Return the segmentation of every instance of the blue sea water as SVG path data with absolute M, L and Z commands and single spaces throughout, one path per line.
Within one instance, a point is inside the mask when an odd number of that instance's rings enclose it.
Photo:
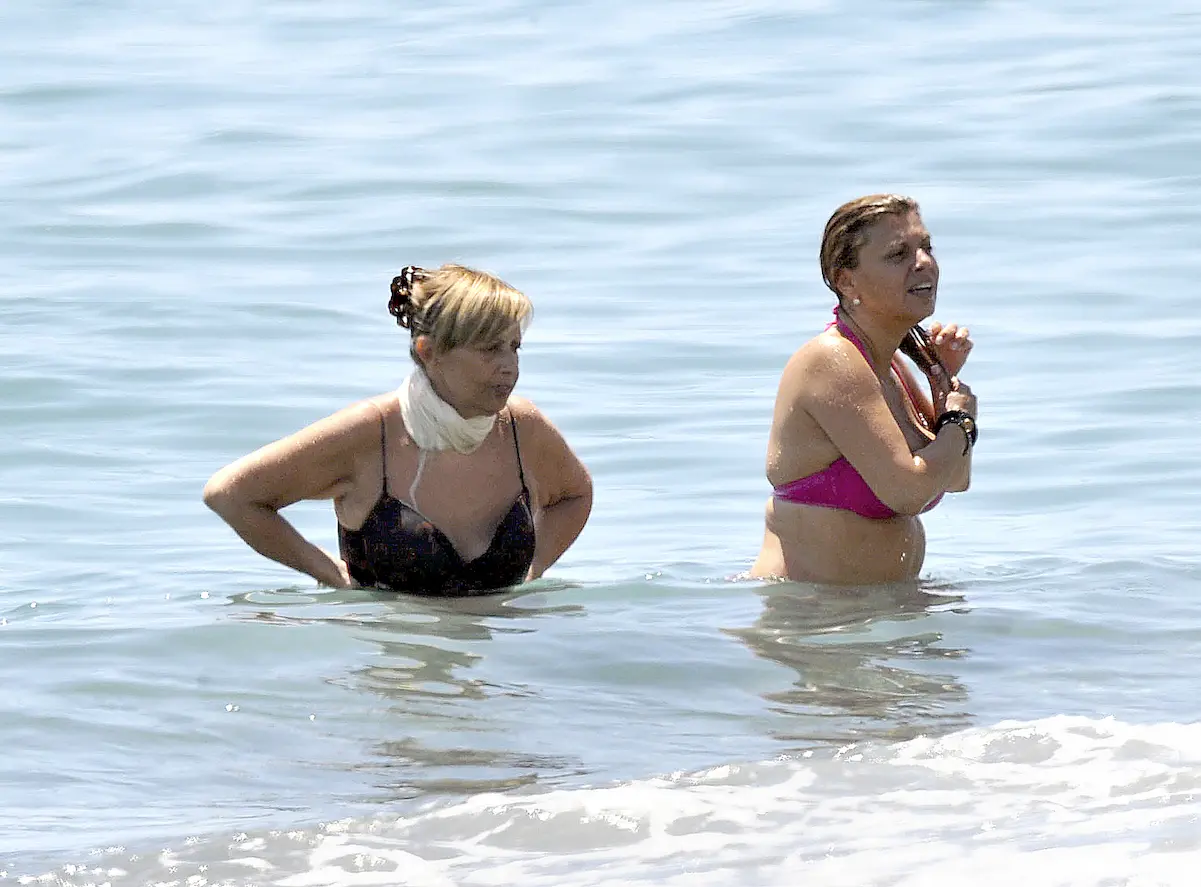
M 0 847 L 0 882 L 67 884 L 797 884 L 1194 885 L 1201 854 L 1201 618 L 1197 496 L 1201 252 L 1201 11 L 1182 3 L 886 2 L 399 2 L 56 0 L 0 7 Z M 220 465 L 360 398 L 395 387 L 408 369 L 407 344 L 386 313 L 387 283 L 403 264 L 450 261 L 493 269 L 535 300 L 519 389 L 554 420 L 593 473 L 597 501 L 587 530 L 546 579 L 501 597 L 449 602 L 325 589 L 253 554 L 199 502 L 202 484 Z M 766 432 L 780 368 L 830 314 L 815 255 L 824 219 L 844 199 L 886 189 L 918 198 L 943 266 L 938 318 L 969 324 L 977 345 L 964 376 L 981 399 L 973 487 L 925 517 L 930 552 L 920 586 L 844 590 L 737 580 L 761 541 Z M 288 514 L 314 542 L 336 545 L 329 503 L 301 503 Z

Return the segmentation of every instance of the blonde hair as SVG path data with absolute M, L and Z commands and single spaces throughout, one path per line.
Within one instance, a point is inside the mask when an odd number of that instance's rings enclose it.
M 416 339 L 422 335 L 429 337 L 436 352 L 443 353 L 457 347 L 494 343 L 515 323 L 524 332 L 532 316 L 532 305 L 526 295 L 495 276 L 456 264 L 446 264 L 432 271 L 409 265 L 392 282 L 389 310 L 400 326 L 409 330 L 412 338 L 410 353 L 417 364 Z
M 841 301 L 842 297 L 834 283 L 837 273 L 842 270 L 854 270 L 858 265 L 860 250 L 866 242 L 870 226 L 882 216 L 907 214 L 920 211 L 917 202 L 909 197 L 893 194 L 877 194 L 861 197 L 844 204 L 835 211 L 825 227 L 820 250 L 821 277 L 827 286 Z

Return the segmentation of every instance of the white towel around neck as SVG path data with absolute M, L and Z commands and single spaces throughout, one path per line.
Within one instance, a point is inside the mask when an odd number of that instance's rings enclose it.
M 402 417 L 409 435 L 421 450 L 444 450 L 451 449 L 463 454 L 468 454 L 478 449 L 490 432 L 496 420 L 496 414 L 467 419 L 461 416 L 453 407 L 438 396 L 421 367 L 416 369 L 404 380 L 397 393 Z

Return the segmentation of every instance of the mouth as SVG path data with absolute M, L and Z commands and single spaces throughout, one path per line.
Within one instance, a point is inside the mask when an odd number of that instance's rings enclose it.
M 934 284 L 926 282 L 928 283 L 922 283 L 909 288 L 907 292 L 912 295 L 923 297 L 930 297 L 934 291 Z

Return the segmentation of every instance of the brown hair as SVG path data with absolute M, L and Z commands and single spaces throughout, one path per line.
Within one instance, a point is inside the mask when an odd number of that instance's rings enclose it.
M 429 270 L 409 265 L 392 281 L 389 310 L 400 326 L 409 330 L 412 338 L 410 354 L 418 364 L 415 342 L 419 335 L 429 336 L 436 352 L 443 353 L 459 346 L 472 346 L 494 342 L 516 323 L 524 331 L 532 315 L 532 305 L 526 295 L 495 276 L 456 264 L 446 264 L 437 269 Z
M 834 280 L 840 270 L 852 270 L 858 266 L 859 253 L 867 239 L 867 229 L 883 215 L 903 215 L 920 210 L 917 202 L 911 198 L 894 194 L 877 194 L 861 197 L 846 203 L 837 209 L 826 224 L 820 250 L 820 262 L 823 281 L 842 301 Z

